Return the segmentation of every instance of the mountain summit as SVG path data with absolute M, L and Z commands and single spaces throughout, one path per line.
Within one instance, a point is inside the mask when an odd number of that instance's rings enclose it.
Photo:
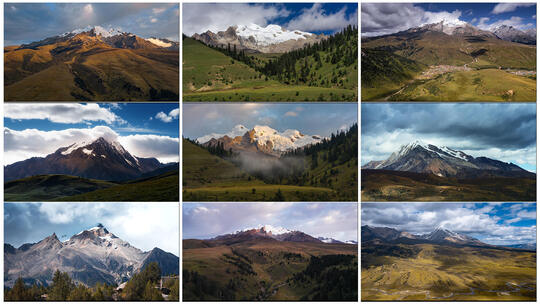
M 467 178 L 485 176 L 516 177 L 526 177 L 530 178 L 535 177 L 535 174 L 525 170 L 516 165 L 511 163 L 507 163 L 485 157 L 473 157 L 463 152 L 446 147 L 439 147 L 419 141 L 415 141 L 405 145 L 402 145 L 398 151 L 391 154 L 389 158 L 383 161 L 372 161 L 363 166 L 362 169 L 374 169 L 398 171 L 404 171 L 420 173 L 431 173 L 443 177 L 458 177 Z
M 288 30 L 278 25 L 271 24 L 264 27 L 252 23 L 245 25 L 234 25 L 229 27 L 224 31 L 220 31 L 216 33 L 209 31 L 199 34 L 195 34 L 191 37 L 211 46 L 225 46 L 235 47 L 239 50 L 245 50 L 253 52 L 272 53 L 281 53 L 301 48 L 309 44 L 313 44 L 327 37 L 324 35 L 318 35 L 297 30 Z
M 55 152 L 44 157 L 35 157 L 9 165 L 4 167 L 4 175 L 6 181 L 37 175 L 48 174 L 64 174 L 93 179 L 122 181 L 138 177 L 145 173 L 155 170 L 163 166 L 156 158 L 141 158 L 134 156 L 123 148 L 121 144 L 114 140 L 100 137 L 91 142 L 82 142 L 74 143 L 68 146 L 59 148 Z
M 257 125 L 251 129 L 249 129 L 242 125 L 237 125 L 229 132 L 225 134 L 214 133 L 197 138 L 198 143 L 208 146 L 223 145 L 226 150 L 232 149 L 234 151 L 260 151 L 269 154 L 274 154 L 278 155 L 282 153 L 309 145 L 315 144 L 321 142 L 323 138 L 317 135 L 306 135 L 297 130 L 290 129 L 280 132 L 268 126 L 263 126 Z
M 147 252 L 142 251 L 108 231 L 102 224 L 82 231 L 63 242 L 59 241 L 55 233 L 35 244 L 25 244 L 16 249 L 9 244 L 5 244 L 4 259 L 5 276 L 4 281 L 5 286 L 12 286 L 17 278 L 21 277 L 28 283 L 34 283 L 46 285 L 51 283 L 54 271 L 58 270 L 68 273 L 73 280 L 91 287 L 97 283 L 119 284 L 126 281 L 150 262 L 158 262 L 163 274 L 178 274 L 178 257 L 157 248 Z
M 459 233 L 440 227 L 437 228 L 431 232 L 426 234 L 416 235 L 405 231 L 401 231 L 393 228 L 385 227 L 374 227 L 366 225 L 361 226 L 362 242 L 367 242 L 375 240 L 379 240 L 393 242 L 424 242 L 426 241 L 441 244 L 469 245 L 484 246 L 491 246 L 473 237 L 471 237 L 465 234 Z

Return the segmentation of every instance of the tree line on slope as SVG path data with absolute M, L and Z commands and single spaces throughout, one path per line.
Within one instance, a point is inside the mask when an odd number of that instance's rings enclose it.
M 158 289 L 161 276 L 161 271 L 157 262 L 151 262 L 141 272 L 136 274 L 128 281 L 123 289 L 117 289 L 117 286 L 104 283 L 98 283 L 92 287 L 88 287 L 83 284 L 76 284 L 70 277 L 67 272 L 63 272 L 56 270 L 53 276 L 52 284 L 48 286 L 38 285 L 34 283 L 32 286 L 27 286 L 22 278 L 18 278 L 12 289 L 4 288 L 4 300 L 7 301 L 163 301 L 162 291 Z M 165 282 L 164 287 L 169 294 L 167 298 L 168 301 L 178 301 L 179 297 L 179 279 L 172 279 Z

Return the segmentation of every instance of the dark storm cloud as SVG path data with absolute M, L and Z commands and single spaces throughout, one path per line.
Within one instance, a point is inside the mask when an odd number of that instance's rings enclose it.
M 433 135 L 447 138 L 468 139 L 472 145 L 459 148 L 470 150 L 484 149 L 492 147 L 510 149 L 525 148 L 536 144 L 536 109 L 534 104 L 431 104 L 427 105 L 407 104 L 392 105 L 364 104 L 362 108 L 362 135 L 376 136 L 378 133 L 387 132 L 391 133 L 400 130 L 418 134 L 420 138 L 424 135 Z
M 536 203 L 513 203 L 509 204 L 495 203 L 386 203 L 363 203 L 361 210 L 362 225 L 368 225 L 378 227 L 388 227 L 416 234 L 423 234 L 428 233 L 439 227 L 474 236 L 485 242 L 492 244 L 513 244 L 533 242 L 536 240 Z
M 125 31 L 134 33 L 145 38 L 155 37 L 179 40 L 179 5 L 172 3 L 61 3 L 6 3 L 4 7 L 5 37 L 5 45 L 27 43 L 89 26 L 96 26 L 120 28 Z

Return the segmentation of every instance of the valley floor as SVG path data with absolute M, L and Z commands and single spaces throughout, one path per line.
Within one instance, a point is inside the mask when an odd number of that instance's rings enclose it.
M 400 87 L 384 88 L 363 88 L 362 101 L 379 101 L 383 100 L 390 101 L 491 101 L 495 102 L 506 101 L 521 101 L 532 102 L 536 101 L 536 75 L 530 71 L 516 70 L 509 70 L 493 68 L 475 70 L 465 66 L 434 66 Z
M 394 171 L 361 169 L 362 181 L 361 197 L 363 201 L 536 201 L 536 180 L 527 178 L 492 178 L 462 179 L 440 177 L 430 174 Z
M 416 255 L 398 257 L 393 254 L 366 253 L 363 244 L 362 251 L 363 268 L 362 273 L 362 300 L 384 300 L 388 301 L 399 300 L 426 300 L 433 301 L 448 300 L 471 301 L 530 301 L 536 299 L 536 252 L 467 247 L 459 248 L 444 246 L 423 244 L 421 245 L 395 245 L 400 247 L 402 252 L 419 250 Z M 379 247 L 378 250 L 386 250 Z M 370 246 L 369 251 L 374 248 Z
M 294 86 L 282 85 L 278 83 L 268 85 L 263 82 L 256 85 L 216 90 L 206 90 L 196 92 L 192 91 L 183 94 L 183 101 L 276 101 L 342 101 L 355 102 L 357 99 L 357 91 L 345 89 L 319 87 L 301 86 Z

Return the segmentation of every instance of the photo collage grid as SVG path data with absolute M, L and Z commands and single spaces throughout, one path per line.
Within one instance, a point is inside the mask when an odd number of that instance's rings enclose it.
M 2 301 L 160 302 L 321 301 L 339 302 L 400 301 L 536 301 L 536 158 L 536 61 L 536 2 L 479 3 L 291 2 L 179 2 L 136 2 L 110 3 L 4 2 L 3 175 L 4 287 Z

